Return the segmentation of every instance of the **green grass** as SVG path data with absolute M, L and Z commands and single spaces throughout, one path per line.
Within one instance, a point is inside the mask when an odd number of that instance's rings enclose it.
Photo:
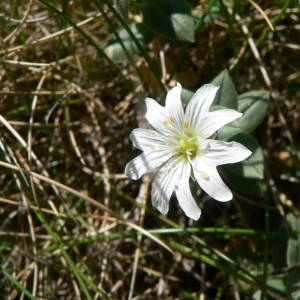
M 299 117 L 300 107 L 298 87 L 300 83 L 299 36 L 298 16 L 300 8 L 297 1 L 271 1 L 257 2 L 275 28 L 273 33 L 264 18 L 249 1 L 188 1 L 195 20 L 195 43 L 188 43 L 157 36 L 147 46 L 130 31 L 129 23 L 138 22 L 140 1 L 132 1 L 128 21 L 124 20 L 109 1 L 53 1 L 5 0 L 0 3 L 0 96 L 1 102 L 0 171 L 0 295 L 5 299 L 250 299 L 297 299 L 297 290 L 292 290 L 286 282 L 298 274 L 298 256 L 286 259 L 287 248 L 299 239 L 299 212 L 300 168 Z M 148 96 L 163 102 L 167 91 L 178 81 L 184 88 L 194 91 L 227 68 L 239 94 L 254 90 L 268 90 L 271 94 L 268 113 L 261 125 L 251 133 L 263 149 L 265 161 L 265 177 L 261 182 L 264 189 L 261 197 L 233 190 L 234 200 L 227 203 L 221 203 L 209 198 L 191 183 L 193 193 L 203 212 L 198 222 L 187 219 L 173 196 L 170 202 L 170 212 L 164 217 L 151 206 L 151 185 L 147 176 L 138 181 L 132 181 L 123 174 L 125 165 L 139 153 L 132 146 L 129 135 L 133 128 L 144 126 L 144 99 Z M 128 58 L 123 61 L 116 61 L 103 50 L 102 45 L 113 34 Z M 120 28 L 124 28 L 140 53 L 132 54 L 119 34 Z M 207 16 L 217 7 L 219 14 L 209 22 Z M 200 6 L 198 2 L 205 2 L 206 6 Z

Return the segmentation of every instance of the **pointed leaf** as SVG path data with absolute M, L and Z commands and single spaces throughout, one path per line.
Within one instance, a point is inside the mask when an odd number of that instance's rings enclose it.
M 129 0 L 114 0 L 115 5 L 116 9 L 122 17 L 123 19 L 128 20 L 129 10 Z
M 260 124 L 267 113 L 270 92 L 261 90 L 263 91 L 252 91 L 242 94 L 238 96 L 238 111 L 244 114 L 239 120 L 242 127 L 243 132 L 247 133 L 253 130 Z
M 218 105 L 237 110 L 238 104 L 237 103 L 238 96 L 236 90 L 227 70 L 225 70 L 214 79 L 213 79 L 212 83 L 215 85 L 220 87 L 218 91 L 214 100 L 213 105 Z
M 300 264 L 300 239 L 298 238 L 292 239 L 294 238 L 290 238 L 288 241 L 287 256 L 287 263 L 288 267 L 292 267 L 298 264 Z
M 245 160 L 241 162 L 233 164 L 227 165 L 226 166 L 229 170 L 237 175 L 242 176 L 247 178 L 264 179 L 264 159 L 261 147 L 259 145 L 255 139 L 248 135 L 243 133 L 239 133 L 228 140 L 230 141 L 234 141 L 238 142 L 242 144 L 251 151 L 252 151 L 252 155 Z
M 292 267 L 298 264 L 300 264 L 300 237 L 298 236 L 293 237 L 295 238 L 289 238 L 288 243 L 287 250 L 286 254 L 287 264 L 288 267 Z M 289 225 L 293 231 L 297 231 L 300 230 L 300 223 L 298 219 L 291 213 L 289 213 L 286 218 L 287 221 Z
M 296 218 L 294 214 L 290 213 L 288 213 L 286 217 L 286 219 L 290 227 L 293 231 L 300 231 L 300 223 L 298 219 Z
M 287 277 L 286 286 L 286 287 L 288 298 L 288 299 L 295 300 L 299 300 L 300 298 L 300 271 L 296 271 L 292 273 Z
M 282 276 L 277 276 L 272 278 L 272 277 L 267 279 L 267 287 L 270 288 L 278 293 L 285 295 L 286 291 L 285 283 L 284 281 L 284 277 Z M 257 290 L 253 296 L 252 295 L 252 300 L 261 300 L 261 290 Z M 263 299 L 271 300 L 275 300 L 276 299 L 268 295 L 265 295 L 267 296 Z
M 103 43 L 102 48 L 107 55 L 115 62 L 127 60 L 128 59 L 124 50 L 116 37 L 113 34 L 108 37 L 108 39 Z M 149 42 L 154 38 L 154 34 L 147 29 L 143 23 L 134 23 L 130 25 L 130 29 L 135 36 L 139 41 L 142 46 L 146 47 Z M 119 36 L 130 55 L 137 54 L 139 52 L 138 48 L 133 40 L 125 29 L 121 29 L 119 32 Z
M 159 35 L 169 38 L 184 41 L 194 42 L 194 24 L 190 8 L 185 0 L 144 0 L 141 5 L 141 12 L 144 24 L 152 31 Z
M 263 186 L 261 180 L 245 178 L 234 173 L 230 170 L 228 169 L 226 164 L 226 166 L 219 167 L 223 170 L 224 175 L 225 175 L 230 186 L 239 191 L 245 194 L 261 197 L 264 195 L 263 190 Z
M 238 133 L 242 131 L 241 127 L 239 123 L 239 120 L 234 120 L 234 121 L 228 124 L 227 124 L 218 130 L 217 135 L 217 139 L 219 140 L 223 140 L 225 141 L 232 137 Z M 210 111 L 213 111 L 222 109 L 226 108 L 218 105 L 215 105 L 210 107 Z
M 183 104 L 186 105 L 190 102 L 191 98 L 194 96 L 194 92 L 190 91 L 186 89 L 182 89 L 181 95 L 181 99 Z

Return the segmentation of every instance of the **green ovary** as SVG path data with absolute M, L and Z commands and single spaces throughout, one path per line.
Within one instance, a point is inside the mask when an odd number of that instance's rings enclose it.
M 189 155 L 192 159 L 193 158 L 197 155 L 199 149 L 195 138 L 191 138 L 185 137 L 181 139 L 180 138 L 178 150 L 180 153 Z

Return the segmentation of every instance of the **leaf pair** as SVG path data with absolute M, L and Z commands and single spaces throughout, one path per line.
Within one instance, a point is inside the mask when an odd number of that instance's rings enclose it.
M 242 117 L 222 127 L 218 132 L 218 140 L 235 141 L 240 143 L 252 151 L 252 155 L 247 159 L 236 164 L 223 166 L 222 168 L 228 180 L 234 188 L 244 193 L 259 196 L 263 196 L 263 190 L 261 180 L 264 176 L 264 160 L 262 150 L 257 141 L 248 134 L 252 131 L 260 124 L 267 113 L 269 96 L 269 92 L 264 90 L 252 91 L 239 95 L 237 93 L 233 83 L 229 75 L 228 71 L 225 70 L 211 82 L 219 87 L 217 94 L 211 107 L 211 111 L 227 108 L 237 110 L 243 114 Z M 183 89 L 182 94 L 183 103 L 187 104 L 194 93 Z
M 185 0 L 145 0 L 140 6 L 140 12 L 144 23 L 133 23 L 128 27 L 144 49 L 150 41 L 157 35 L 175 40 L 193 42 L 194 40 L 194 23 L 190 8 Z M 114 35 L 110 35 L 104 43 L 102 47 L 106 54 L 114 61 L 122 61 L 127 59 L 126 53 L 118 40 Z M 127 31 L 123 27 L 118 33 L 121 40 L 128 53 L 131 55 L 137 54 L 139 50 L 135 42 Z M 115 5 L 117 10 L 124 20 L 128 20 L 129 4 L 129 0 L 115 0 Z

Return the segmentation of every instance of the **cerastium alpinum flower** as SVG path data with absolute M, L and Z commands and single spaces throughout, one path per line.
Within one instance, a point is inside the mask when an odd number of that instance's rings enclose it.
M 218 88 L 212 84 L 205 85 L 198 90 L 184 110 L 181 100 L 181 86 L 178 82 L 176 87 L 172 88 L 167 95 L 165 108 L 149 97 L 145 99 L 147 110 L 146 117 L 152 129 L 144 129 L 140 128 L 133 130 L 130 136 L 134 146 L 144 152 L 126 165 L 125 174 L 133 179 L 138 179 L 147 172 L 154 172 L 154 177 L 151 196 L 153 205 L 162 213 L 167 214 L 169 207 L 169 202 L 171 195 L 175 191 L 179 204 L 187 216 L 195 220 L 200 217 L 201 212 L 192 195 L 189 185 L 190 176 L 197 181 L 201 188 L 214 199 L 221 201 L 227 201 L 232 199 L 232 193 L 219 176 L 216 166 L 225 164 L 238 162 L 250 156 L 251 152 L 241 144 L 236 142 L 227 142 L 214 139 L 216 131 L 225 125 L 241 117 L 243 114 L 229 108 L 210 112 L 208 111 L 215 97 Z

